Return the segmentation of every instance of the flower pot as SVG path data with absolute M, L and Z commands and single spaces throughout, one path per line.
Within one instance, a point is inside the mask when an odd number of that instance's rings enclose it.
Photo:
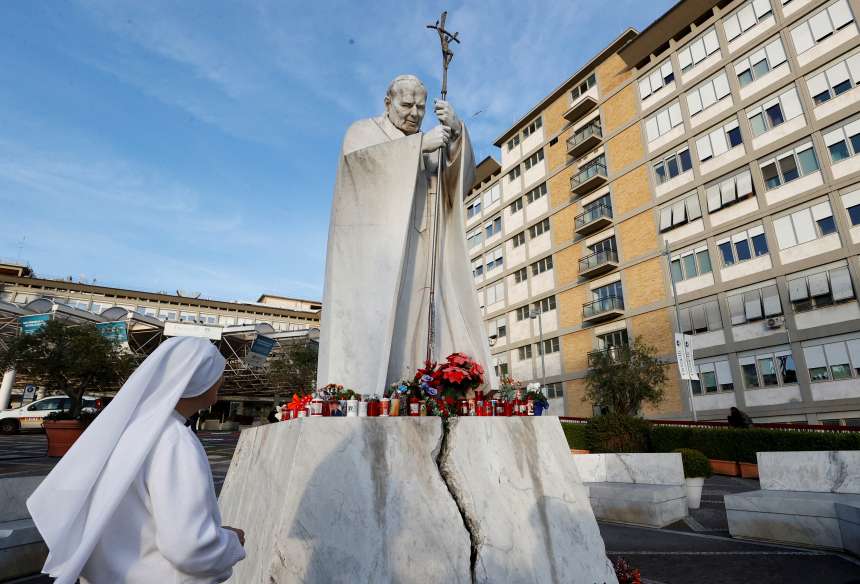
M 710 461 L 713 467 L 715 474 L 730 476 L 740 476 L 741 472 L 738 463 L 733 461 L 717 460 L 710 459 Z
M 590 454 L 590 450 L 571 449 L 571 453 L 574 454 Z
M 741 476 L 744 478 L 759 478 L 758 464 L 741 462 L 739 464 L 741 472 Z
M 687 478 L 685 479 L 688 509 L 699 509 L 704 481 L 704 477 L 697 477 L 695 478 Z
M 43 425 L 46 432 L 48 447 L 47 456 L 54 457 L 61 457 L 66 454 L 71 447 L 84 431 L 84 426 L 77 420 L 60 420 L 58 421 L 44 421 Z
M 549 406 L 546 402 L 535 402 L 534 411 L 534 416 L 541 416 L 544 412 L 548 410 Z

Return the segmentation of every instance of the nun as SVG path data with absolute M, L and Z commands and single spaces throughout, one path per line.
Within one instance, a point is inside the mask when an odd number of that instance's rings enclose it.
M 141 584 L 158 583 L 207 584 L 226 581 L 232 574 L 232 566 L 245 557 L 243 531 L 222 525 L 207 457 L 197 437 L 183 424 L 192 413 L 215 403 L 226 361 L 209 340 L 187 337 L 169 339 L 158 347 L 135 371 L 106 408 L 87 429 L 27 501 L 28 509 L 50 551 L 43 572 L 56 577 L 55 584 L 74 584 L 79 576 L 82 584 Z

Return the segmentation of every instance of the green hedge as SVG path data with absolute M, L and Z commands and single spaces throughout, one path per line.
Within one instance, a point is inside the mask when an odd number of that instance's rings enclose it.
M 568 442 L 570 449 L 575 449 L 582 450 L 587 449 L 585 436 L 587 427 L 587 424 L 575 423 L 562 423 L 561 425 Z
M 697 450 L 680 448 L 673 452 L 682 454 L 682 461 L 685 478 L 711 478 L 714 474 L 714 470 L 710 460 Z
M 762 428 L 746 429 L 723 428 L 715 429 L 705 429 L 668 426 L 652 426 L 651 433 L 652 452 L 672 452 L 679 448 L 688 448 L 698 450 L 710 459 L 753 463 L 757 463 L 756 452 L 854 450 L 860 450 L 860 433 L 825 433 L 779 430 Z

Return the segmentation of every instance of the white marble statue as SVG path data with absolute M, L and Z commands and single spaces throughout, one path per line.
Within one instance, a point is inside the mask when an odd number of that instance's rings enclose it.
M 471 355 L 485 370 L 485 389 L 496 386 L 486 332 L 479 309 L 464 237 L 463 202 L 476 177 L 474 157 L 467 130 L 447 101 L 434 100 L 434 109 L 440 124 L 425 134 L 420 131 L 428 91 L 415 76 L 407 75 L 396 78 L 386 91 L 384 115 L 355 122 L 346 133 L 340 154 L 330 222 L 322 312 L 318 376 L 318 385 L 340 383 L 360 393 L 379 392 L 394 382 L 412 378 L 427 356 L 428 312 L 438 153 L 444 148 L 443 195 L 439 225 L 436 286 L 436 324 L 435 357 L 439 362 L 455 351 Z

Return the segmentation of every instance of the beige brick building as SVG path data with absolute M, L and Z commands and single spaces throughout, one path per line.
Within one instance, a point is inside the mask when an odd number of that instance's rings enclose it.
M 739 407 L 761 422 L 860 424 L 860 260 L 860 29 L 856 20 L 860 0 L 733 0 L 684 0 L 643 31 L 627 30 L 497 138 L 502 162 L 489 157 L 479 165 L 479 178 L 466 202 L 466 232 L 475 280 L 498 371 L 525 382 L 542 377 L 537 321 L 529 318 L 530 309 L 541 307 L 548 394 L 568 416 L 589 416 L 595 404 L 581 402 L 589 355 L 642 336 L 666 357 L 671 381 L 664 403 L 643 413 L 663 418 L 690 419 L 691 397 L 674 364 L 672 334 L 681 330 L 693 336 L 699 381 L 692 384 L 692 400 L 700 419 L 724 420 L 730 406 Z M 680 324 L 674 307 L 673 278 L 680 303 Z

